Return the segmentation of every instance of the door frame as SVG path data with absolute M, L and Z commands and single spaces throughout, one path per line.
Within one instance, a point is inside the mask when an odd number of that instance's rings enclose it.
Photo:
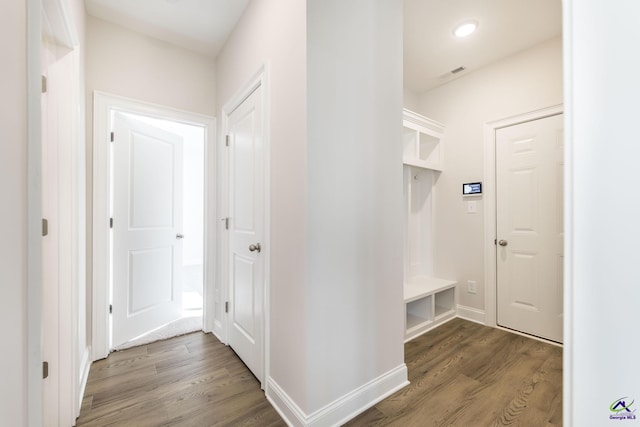
M 228 178 L 229 164 L 229 158 L 224 141 L 229 129 L 229 117 L 235 109 L 253 93 L 258 87 L 262 87 L 263 129 L 262 137 L 264 154 L 263 161 L 264 181 L 264 236 L 262 245 L 264 258 L 263 309 L 263 345 L 262 349 L 263 377 L 261 387 L 266 391 L 269 375 L 269 357 L 270 341 L 269 337 L 270 323 L 270 232 L 270 143 L 269 110 L 270 102 L 268 65 L 264 64 L 259 69 L 223 106 L 221 116 L 221 134 L 219 148 L 220 165 L 218 178 L 220 199 L 219 222 L 220 231 L 219 264 L 219 287 L 215 290 L 221 297 L 218 308 L 221 315 L 216 321 L 214 332 L 225 344 L 229 345 L 228 337 L 229 319 L 223 309 L 224 301 L 228 301 L 230 293 L 229 266 L 229 233 L 225 233 L 224 219 L 228 217 L 229 207 L 228 195 L 230 182 Z
M 111 127 L 110 112 L 114 110 L 155 117 L 205 127 L 204 192 L 204 238 L 203 331 L 212 332 L 214 299 L 216 260 L 216 244 L 217 232 L 212 213 L 216 211 L 217 203 L 217 194 L 215 182 L 216 172 L 216 118 L 101 92 L 94 91 L 93 162 L 93 200 L 92 249 L 92 361 L 108 357 L 110 349 L 110 337 L 111 327 L 109 311 L 111 271 L 110 266 L 109 235 L 109 220 L 110 216 L 109 197 L 111 189 L 110 180 L 111 161 L 110 154 L 110 131 Z
M 486 123 L 484 127 L 484 222 L 485 298 L 485 315 L 484 323 L 488 326 L 501 328 L 497 324 L 497 274 L 496 270 L 497 260 L 495 239 L 497 234 L 496 189 L 496 131 L 502 128 L 540 119 L 564 113 L 564 106 L 560 104 L 538 110 Z
M 30 425 L 40 425 L 43 421 L 71 425 L 79 414 L 90 366 L 88 345 L 78 336 L 85 315 L 79 305 L 86 284 L 84 255 L 86 236 L 84 212 L 86 208 L 84 188 L 86 179 L 85 162 L 84 117 L 75 115 L 83 99 L 85 89 L 81 85 L 81 48 L 75 21 L 67 4 L 62 0 L 43 0 L 29 3 L 29 34 L 31 40 L 28 49 L 30 63 L 29 78 L 46 75 L 48 90 L 42 93 L 40 84 L 30 84 L 28 95 L 31 101 L 38 99 L 38 118 L 40 125 L 35 133 L 30 131 L 29 143 L 38 145 L 30 147 L 29 172 L 35 174 L 29 188 L 35 191 L 29 194 L 29 205 L 41 211 L 29 213 L 29 227 L 36 220 L 36 227 L 28 239 L 37 246 L 39 262 L 29 265 L 30 285 L 37 279 L 39 288 L 30 288 L 28 295 L 29 319 L 29 363 L 37 358 L 37 370 L 33 373 L 29 364 L 29 386 L 28 419 Z M 48 296 L 57 302 L 42 299 L 45 291 L 43 274 L 52 273 L 43 266 L 48 254 L 41 248 L 46 239 L 53 239 L 56 273 L 49 283 Z M 47 237 L 42 236 L 41 220 L 44 216 L 49 219 L 51 234 Z M 43 184 L 44 163 L 55 168 L 47 184 Z M 48 361 L 51 374 L 46 380 L 42 377 L 42 360 Z M 45 140 L 57 141 L 54 151 L 44 152 Z M 40 114 L 41 96 L 46 97 L 47 115 Z M 56 204 L 50 207 L 48 212 L 43 211 L 47 197 Z M 39 350 L 35 352 L 30 343 L 36 339 Z M 30 107 L 29 121 L 37 119 Z M 48 339 L 53 347 L 46 347 L 44 337 Z M 31 325 L 39 325 L 38 333 L 34 332 Z M 57 212 L 57 217 L 48 218 L 53 212 Z M 37 392 L 36 401 L 30 396 Z M 47 380 L 54 384 L 44 385 Z M 33 406 L 37 401 L 38 409 Z

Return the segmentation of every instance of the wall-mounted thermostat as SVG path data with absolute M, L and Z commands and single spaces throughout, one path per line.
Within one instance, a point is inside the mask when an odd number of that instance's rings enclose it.
M 479 195 L 482 194 L 482 182 L 476 182 L 472 183 L 464 183 L 462 187 L 463 191 L 463 196 Z

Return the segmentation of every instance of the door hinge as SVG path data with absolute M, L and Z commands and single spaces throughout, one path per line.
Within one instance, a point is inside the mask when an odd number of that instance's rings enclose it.
M 44 75 L 42 75 L 41 82 L 41 92 L 43 93 L 47 93 L 47 77 Z
M 48 220 L 45 218 L 43 218 L 42 221 L 42 235 L 43 237 L 47 236 L 49 232 L 48 229 Z
M 225 145 L 228 147 L 230 144 L 230 135 L 226 135 L 225 140 Z
M 114 224 L 113 218 L 110 218 L 109 221 L 109 226 L 112 230 L 113 226 L 113 222 Z
M 224 219 L 225 225 L 225 229 L 228 230 L 229 228 L 229 217 L 227 217 Z
M 116 133 L 112 132 L 110 134 L 110 142 L 114 142 L 115 138 L 115 134 Z
M 49 375 L 49 365 L 47 361 L 43 361 L 42 365 L 43 371 L 43 379 L 46 379 Z
M 228 313 L 229 311 L 229 303 L 227 300 L 225 303 L 225 313 Z
M 113 310 L 113 307 L 111 303 L 109 306 L 109 314 L 112 314 Z

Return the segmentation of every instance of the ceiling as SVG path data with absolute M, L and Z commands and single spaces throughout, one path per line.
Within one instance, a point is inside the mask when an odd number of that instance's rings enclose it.
M 215 57 L 223 46 L 228 36 L 240 18 L 250 0 L 85 0 L 85 4 L 88 14 L 135 31 L 208 56 Z
M 404 0 L 404 87 L 416 93 L 421 93 L 527 48 L 560 35 L 562 30 L 561 0 Z M 217 55 L 248 4 L 248 0 L 85 0 L 88 14 L 167 42 L 213 57 Z M 451 34 L 455 25 L 471 18 L 480 24 L 475 33 L 465 39 L 458 39 Z M 466 69 L 454 76 L 450 71 L 462 66 Z
M 421 93 L 484 66 L 542 42 L 560 35 L 562 31 L 561 0 L 404 0 L 404 87 L 416 93 Z M 456 24 L 473 19 L 479 23 L 477 30 L 470 36 L 460 39 L 455 37 L 452 32 Z M 450 71 L 462 66 L 466 70 L 453 76 Z

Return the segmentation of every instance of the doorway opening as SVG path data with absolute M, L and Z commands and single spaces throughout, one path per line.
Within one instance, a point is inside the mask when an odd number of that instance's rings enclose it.
M 217 202 L 216 179 L 216 123 L 214 118 L 200 114 L 188 112 L 99 92 L 94 92 L 92 230 L 92 360 L 106 358 L 110 352 L 135 339 L 134 345 L 142 344 L 141 335 L 146 342 L 186 333 L 190 329 L 211 332 L 214 324 L 217 223 L 215 216 Z M 118 330 L 118 323 L 134 319 L 134 323 Z M 145 283 L 138 288 L 130 283 Z M 120 158 L 120 167 L 114 156 Z
M 127 173 L 119 163 L 114 146 L 111 147 L 111 212 L 114 212 L 114 202 L 121 197 L 142 197 L 147 209 L 152 204 L 155 198 L 148 199 L 149 194 L 140 194 L 133 189 L 144 187 L 144 180 L 160 191 L 160 183 L 173 174 L 180 173 L 180 177 L 174 177 L 179 186 L 166 194 L 177 206 L 167 206 L 167 212 L 173 221 L 173 228 L 177 230 L 178 242 L 171 237 L 172 251 L 178 258 L 172 266 L 173 274 L 165 275 L 175 277 L 176 283 L 168 282 L 166 300 L 173 300 L 176 308 L 160 308 L 161 312 L 141 333 L 123 342 L 116 337 L 131 336 L 124 333 L 118 333 L 120 329 L 132 329 L 130 323 L 135 321 L 135 313 L 128 312 L 127 317 L 112 315 L 112 350 L 119 350 L 203 329 L 204 275 L 204 193 L 205 185 L 204 154 L 206 130 L 203 126 L 180 122 L 172 119 L 154 117 L 143 114 L 112 110 L 111 123 L 115 126 L 120 117 L 135 126 L 141 128 L 147 138 L 156 130 L 175 137 L 181 142 L 179 151 L 181 164 L 174 168 L 162 168 L 159 163 L 162 157 L 151 160 L 148 176 L 141 176 L 145 168 L 134 168 L 136 156 L 133 145 L 125 160 L 138 183 L 131 183 L 131 190 L 124 195 L 116 194 L 122 188 L 115 183 L 117 177 Z M 145 291 L 135 291 L 141 286 L 149 286 L 146 300 L 143 304 L 142 317 L 151 312 L 153 303 L 167 302 L 156 299 L 162 291 L 159 281 L 155 281 L 145 284 L 132 282 L 145 280 L 140 274 L 127 274 L 129 288 L 132 292 L 127 292 L 130 307 L 136 305 L 135 297 L 144 300 Z M 125 285 L 116 281 L 120 276 L 117 263 L 112 263 L 111 286 L 112 302 L 117 294 L 115 287 Z M 147 263 L 153 258 L 140 255 L 129 256 L 127 272 L 134 273 L 136 258 L 142 258 L 141 263 Z M 119 254 L 114 253 L 115 232 L 120 228 L 113 226 L 111 230 L 112 260 L 118 259 Z M 152 266 L 150 273 L 161 270 L 162 265 Z M 134 216 L 132 200 L 129 215 Z M 148 244 L 143 253 L 150 254 Z M 155 139 L 146 139 L 146 145 Z M 175 215 L 170 215 L 174 211 L 181 211 Z M 140 151 L 144 147 L 135 147 Z M 156 211 L 153 216 L 158 219 Z M 132 224 L 128 224 L 129 232 Z M 171 295 L 175 291 L 179 295 Z

